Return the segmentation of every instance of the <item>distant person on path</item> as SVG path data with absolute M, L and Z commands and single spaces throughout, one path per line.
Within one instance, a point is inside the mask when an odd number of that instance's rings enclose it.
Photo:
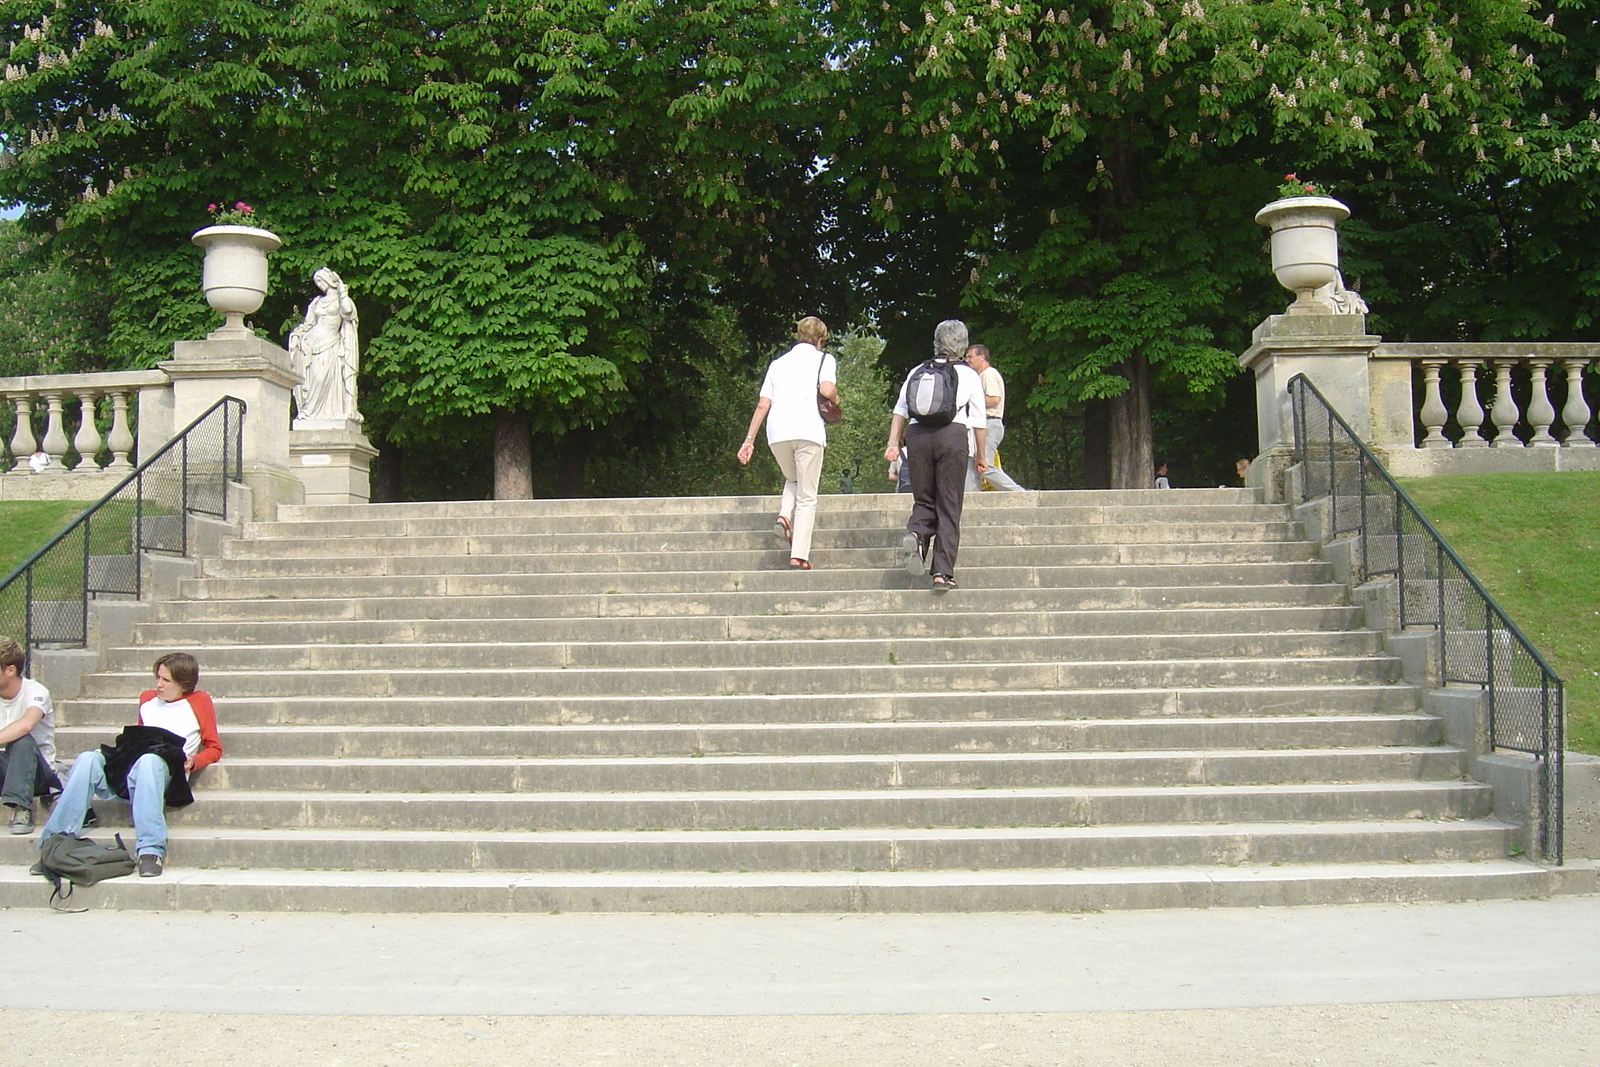
M 36 474 L 41 473 L 52 464 L 51 458 L 41 447 L 31 455 L 28 462 L 32 472 Z
M 16 836 L 31 833 L 34 826 L 34 797 L 48 796 L 61 788 L 54 770 L 54 720 L 50 694 L 43 685 L 22 675 L 26 661 L 24 652 L 14 639 L 0 637 L 0 797 L 10 810 L 10 832 Z
M 1172 488 L 1168 475 L 1168 464 L 1163 462 L 1156 465 L 1155 472 L 1155 488 L 1160 489 L 1170 489 Z
M 1004 436 L 1005 386 L 1000 372 L 991 364 L 987 347 L 981 344 L 969 346 L 966 353 L 968 366 L 979 375 L 985 400 L 986 442 L 982 454 L 985 466 L 981 482 L 987 482 L 995 491 L 1027 491 L 1004 471 L 995 465 L 996 453 Z M 981 488 L 980 480 L 975 467 L 968 483 L 968 490 Z
M 1236 461 L 1236 474 L 1240 485 L 1246 485 L 1248 472 L 1251 465 L 1251 460 L 1247 458 L 1241 458 Z
M 797 344 L 769 365 L 746 436 L 737 454 L 740 463 L 747 465 L 753 456 L 755 436 L 766 419 L 768 444 L 786 479 L 779 512 L 773 531 L 790 549 L 790 569 L 812 570 L 810 559 L 818 488 L 826 442 L 826 429 L 817 407 L 818 394 L 838 402 L 836 359 L 819 348 L 829 335 L 823 320 L 813 316 L 799 320 L 796 332 Z
M 885 459 L 891 462 L 898 458 L 902 432 L 909 447 L 908 458 L 914 503 L 903 544 L 906 569 L 914 576 L 932 572 L 934 593 L 944 593 L 957 587 L 954 571 L 960 538 L 959 526 L 970 465 L 981 475 L 986 468 L 985 449 L 986 420 L 981 379 L 964 361 L 968 342 L 967 326 L 959 320 L 945 320 L 934 329 L 934 358 L 913 368 L 901 388 L 892 416 Z M 974 446 L 969 453 L 968 430 L 973 432 Z
M 223 756 L 212 701 L 206 693 L 197 689 L 199 671 L 196 659 L 187 653 L 170 653 L 154 662 L 155 687 L 140 694 L 137 724 L 125 728 L 114 743 L 82 753 L 74 763 L 61 796 L 41 834 L 40 842 L 54 833 L 79 834 L 93 799 L 126 799 L 131 805 L 136 838 L 137 866 L 139 877 L 156 877 L 163 873 L 167 842 L 165 806 L 182 807 L 194 802 L 188 778 Z

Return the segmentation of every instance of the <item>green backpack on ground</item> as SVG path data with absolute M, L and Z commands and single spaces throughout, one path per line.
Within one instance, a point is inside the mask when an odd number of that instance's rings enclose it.
M 40 860 L 33 870 L 51 881 L 54 887 L 49 902 L 51 907 L 60 911 L 88 911 L 87 907 L 73 907 L 68 905 L 75 887 L 93 885 L 105 879 L 130 875 L 136 870 L 136 860 L 117 833 L 115 845 L 97 843 L 91 839 L 69 834 L 51 834 L 40 845 Z

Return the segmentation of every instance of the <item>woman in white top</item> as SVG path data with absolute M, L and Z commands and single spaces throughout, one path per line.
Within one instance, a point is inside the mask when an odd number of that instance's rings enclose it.
M 815 518 L 816 498 L 826 442 L 825 426 L 817 408 L 817 394 L 837 402 L 835 358 L 819 349 L 829 334 L 821 319 L 807 316 L 797 324 L 797 344 L 769 365 L 746 437 L 737 454 L 740 464 L 748 464 L 753 455 L 755 436 L 766 419 L 768 444 L 786 479 L 774 533 L 790 546 L 790 568 L 800 570 L 811 570 L 810 550 Z

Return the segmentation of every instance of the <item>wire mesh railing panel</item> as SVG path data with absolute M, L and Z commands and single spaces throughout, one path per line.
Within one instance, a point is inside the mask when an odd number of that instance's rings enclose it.
M 1531 754 L 1537 759 L 1541 786 L 1536 837 L 1541 856 L 1562 863 L 1564 717 L 1562 681 L 1472 575 L 1373 454 L 1309 380 L 1299 374 L 1288 384 L 1295 422 L 1296 462 L 1301 465 L 1307 500 L 1328 497 L 1335 537 L 1357 537 L 1360 550 L 1352 555 L 1352 570 L 1357 581 L 1394 577 L 1399 627 L 1429 626 L 1440 631 L 1443 681 L 1484 687 L 1488 698 L 1490 744 L 1497 748 Z
M 187 551 L 187 515 L 198 514 L 226 518 L 228 484 L 239 477 L 244 403 L 228 396 L 214 405 L 0 582 L 0 632 L 17 636 L 27 650 L 44 647 L 83 647 L 87 640 L 88 601 L 101 597 L 138 597 L 140 593 L 140 557 L 147 552 L 182 554 Z

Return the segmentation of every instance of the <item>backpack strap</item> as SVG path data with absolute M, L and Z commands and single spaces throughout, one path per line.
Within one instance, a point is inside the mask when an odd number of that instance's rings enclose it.
M 72 899 L 75 887 L 69 880 L 64 880 L 58 875 L 47 870 L 47 876 L 54 885 L 48 903 L 52 909 L 62 913 L 86 913 L 89 909 L 87 905 L 76 905 L 72 903 Z

